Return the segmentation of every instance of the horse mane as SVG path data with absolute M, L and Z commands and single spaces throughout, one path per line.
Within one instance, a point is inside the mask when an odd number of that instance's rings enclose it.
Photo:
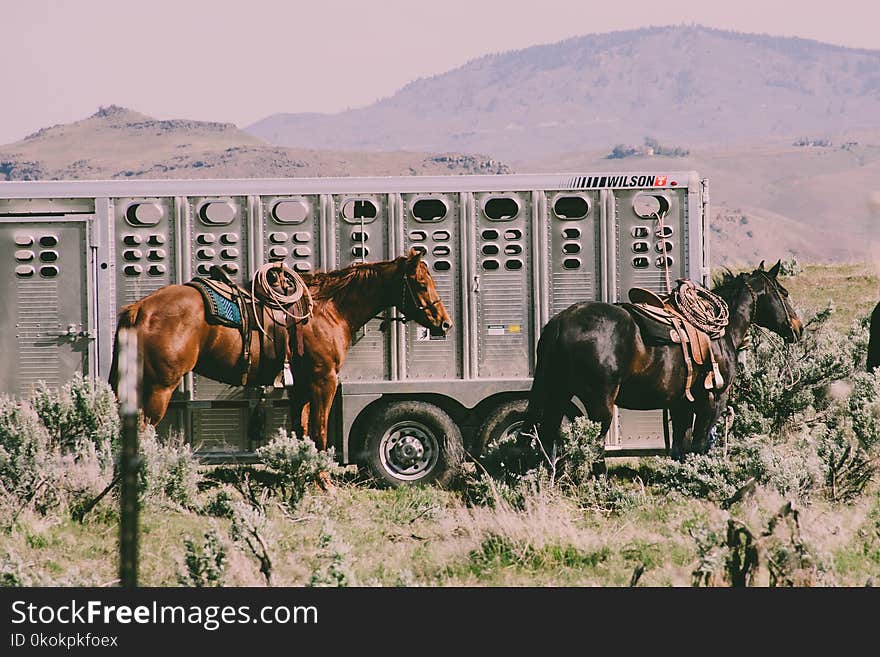
M 303 274 L 302 277 L 310 289 L 311 295 L 314 300 L 328 300 L 349 289 L 352 284 L 372 281 L 378 277 L 379 270 L 389 265 L 392 261 L 358 263 L 338 270 L 324 272 L 316 271 L 310 274 Z
M 724 289 L 728 289 L 733 287 L 745 280 L 748 272 L 742 272 L 736 276 L 728 267 L 724 267 L 719 274 L 714 277 L 712 283 L 712 291 L 717 292 Z

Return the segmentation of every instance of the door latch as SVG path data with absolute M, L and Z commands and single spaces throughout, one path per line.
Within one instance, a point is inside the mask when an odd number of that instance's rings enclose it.
M 80 339 L 96 339 L 95 332 L 84 329 L 83 326 L 73 323 L 69 323 L 65 330 L 60 331 L 48 332 L 48 336 L 64 338 L 73 341 Z

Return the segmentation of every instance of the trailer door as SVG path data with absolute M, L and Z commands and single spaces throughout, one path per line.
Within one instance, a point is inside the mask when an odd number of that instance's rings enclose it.
M 3 365 L 0 369 L 0 389 L 19 395 L 29 395 L 35 383 L 42 380 L 52 388 L 64 384 L 77 372 L 90 373 L 90 354 L 93 350 L 89 324 L 87 222 L 83 220 L 69 221 L 35 220 L 0 224 L 0 272 L 2 276 L 2 312 L 0 316 L 0 349 Z

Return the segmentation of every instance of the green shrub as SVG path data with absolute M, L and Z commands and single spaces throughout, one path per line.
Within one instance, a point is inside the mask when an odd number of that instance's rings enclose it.
M 257 504 L 241 501 L 234 502 L 232 506 L 233 511 L 230 535 L 235 544 L 243 551 L 249 553 L 257 560 L 260 572 L 264 576 L 267 585 L 271 585 L 273 566 L 272 556 L 269 547 L 273 541 L 270 522 L 266 513 L 265 502 L 268 491 L 264 491 L 262 498 Z
M 869 452 L 880 447 L 880 370 L 873 373 L 859 372 L 851 377 L 852 389 L 845 404 L 837 415 L 850 418 L 854 437 L 862 448 Z
M 852 428 L 852 420 L 846 419 L 833 426 L 819 425 L 815 430 L 818 457 L 827 497 L 834 501 L 849 501 L 863 493 L 877 471 L 876 459 L 872 459 L 859 443 Z
M 34 493 L 44 476 L 41 472 L 49 452 L 50 438 L 45 426 L 31 405 L 17 400 L 6 395 L 0 395 L 0 482 L 7 493 L 18 499 L 22 499 Z
M 204 534 L 204 540 L 200 546 L 190 539 L 184 539 L 185 552 L 184 561 L 185 572 L 178 573 L 178 583 L 184 586 L 199 587 L 224 587 L 227 567 L 226 551 L 216 530 L 212 528 Z
M 319 537 L 319 544 L 321 565 L 312 571 L 307 587 L 346 587 L 354 585 L 355 579 L 349 564 L 350 559 L 349 554 L 350 548 L 336 533 L 333 528 L 328 526 L 323 529 Z
M 62 442 L 48 430 L 41 417 L 29 402 L 19 401 L 5 395 L 0 397 L 0 489 L 18 509 L 30 506 L 43 515 L 54 512 L 75 514 L 99 494 L 111 481 L 113 474 L 113 462 L 109 435 L 83 435 L 82 431 L 69 431 Z M 73 416 L 95 417 L 104 412 L 90 413 L 86 407 L 60 403 L 66 393 L 42 389 L 41 398 L 44 408 L 51 408 L 50 420 L 65 426 L 85 426 L 69 418 Z M 80 382 L 72 389 L 80 390 L 85 386 Z M 89 399 L 86 395 L 78 399 Z
M 562 443 L 560 454 L 561 474 L 569 484 L 576 487 L 590 480 L 599 464 L 604 462 L 604 445 L 600 438 L 601 430 L 601 424 L 591 421 L 586 417 L 580 416 L 562 427 L 561 433 Z
M 747 350 L 730 395 L 729 403 L 736 411 L 732 429 L 732 436 L 776 435 L 791 422 L 825 409 L 831 400 L 828 395 L 828 387 L 833 383 L 847 378 L 858 368 L 862 367 L 866 350 L 867 336 L 863 326 L 857 322 L 846 336 L 831 329 L 828 323 L 834 309 L 828 306 L 805 322 L 805 330 L 801 341 L 792 345 L 786 344 L 778 336 L 754 327 L 751 332 L 751 348 Z
M 140 487 L 141 497 L 144 502 L 166 500 L 189 509 L 197 508 L 198 487 L 202 478 L 199 469 L 199 465 L 191 446 L 186 444 L 182 436 L 174 436 L 164 441 L 159 439 L 154 428 L 148 425 L 139 432 L 139 444 L 143 460 L 140 479 Z
M 228 490 L 224 489 L 220 489 L 202 506 L 201 514 L 224 518 L 232 518 L 233 514 L 233 505 L 234 498 Z
M 64 447 L 73 447 L 77 442 L 85 440 L 93 442 L 102 457 L 112 461 L 112 452 L 118 445 L 120 425 L 115 396 L 107 383 L 99 380 L 94 381 L 77 372 L 72 379 L 57 391 L 40 382 L 36 387 L 31 398 L 31 402 L 54 442 Z
M 280 429 L 276 437 L 268 444 L 258 449 L 257 454 L 269 470 L 275 475 L 285 501 L 291 509 L 295 509 L 305 495 L 307 487 L 320 482 L 320 476 L 324 473 L 331 475 L 341 471 L 335 460 L 334 450 L 319 451 L 313 441 L 308 438 L 300 439 L 293 435 L 288 435 L 284 429 Z
M 25 587 L 38 586 L 39 582 L 34 579 L 33 572 L 34 563 L 25 562 L 20 556 L 12 552 L 7 552 L 0 562 L 0 587 Z

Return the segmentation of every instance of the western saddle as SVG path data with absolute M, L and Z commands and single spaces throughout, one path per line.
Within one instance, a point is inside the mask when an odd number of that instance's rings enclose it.
M 709 366 L 702 385 L 711 394 L 724 387 L 724 381 L 712 348 L 712 342 L 724 335 L 727 321 L 726 304 L 721 311 L 721 318 L 716 318 L 712 325 L 698 326 L 687 315 L 691 314 L 688 309 L 679 307 L 681 297 L 675 292 L 663 298 L 649 290 L 637 287 L 629 290 L 628 296 L 631 303 L 621 303 L 636 322 L 646 343 L 653 345 L 677 344 L 681 346 L 687 371 L 684 395 L 690 402 L 695 401 L 691 389 L 695 376 L 708 362 Z M 705 295 L 712 295 L 706 290 L 695 286 L 692 282 L 680 280 L 678 290 L 687 285 L 704 298 L 697 297 L 696 302 L 704 304 L 704 310 L 711 310 L 705 299 Z
M 211 267 L 208 278 L 197 277 L 185 284 L 200 291 L 205 305 L 206 321 L 210 324 L 219 324 L 239 329 L 243 345 L 238 367 L 241 375 L 241 385 L 272 385 L 277 387 L 294 385 L 290 366 L 291 342 L 295 343 L 298 357 L 303 355 L 302 331 L 297 329 L 297 325 L 307 323 L 311 313 L 311 299 L 306 284 L 297 273 L 280 263 L 265 264 L 256 274 L 250 291 L 233 280 L 222 267 L 215 265 Z M 281 295 L 272 290 L 265 273 L 272 268 L 294 286 L 294 292 Z M 259 334 L 260 346 L 259 368 L 251 373 L 251 359 L 255 334 Z M 289 339 L 292 331 L 294 340 Z

